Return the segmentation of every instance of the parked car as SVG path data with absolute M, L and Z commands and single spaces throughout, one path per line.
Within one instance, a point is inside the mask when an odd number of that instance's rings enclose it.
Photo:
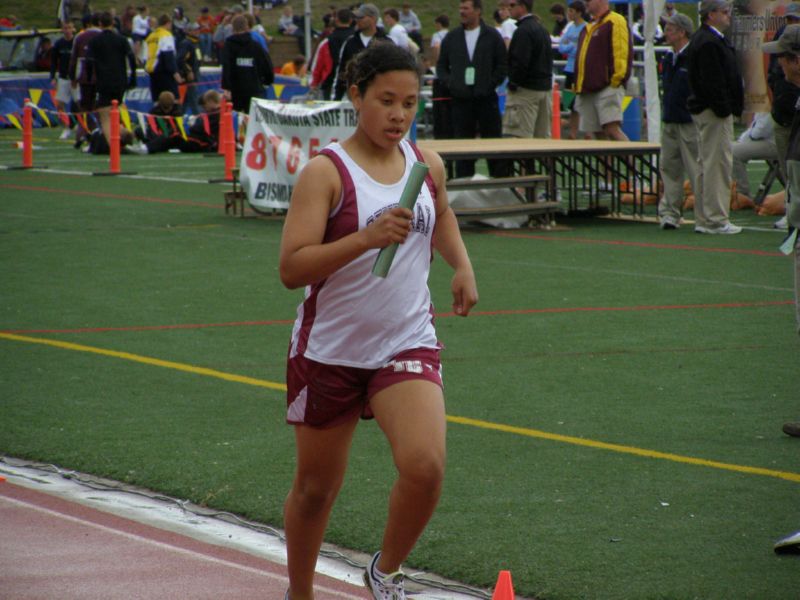
M 52 44 L 61 37 L 62 33 L 60 29 L 33 29 L 29 30 L 18 30 L 0 31 L 0 71 L 17 71 L 22 70 L 35 71 L 37 51 L 43 40 L 49 39 Z

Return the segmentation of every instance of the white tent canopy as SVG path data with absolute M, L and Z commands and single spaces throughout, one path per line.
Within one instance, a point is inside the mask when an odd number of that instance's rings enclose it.
M 660 143 L 660 129 L 661 116 L 657 68 L 655 54 L 654 42 L 656 27 L 665 4 L 665 0 L 645 0 L 644 7 L 644 35 L 645 39 L 644 54 L 645 78 L 645 105 L 647 117 L 647 138 L 649 142 Z

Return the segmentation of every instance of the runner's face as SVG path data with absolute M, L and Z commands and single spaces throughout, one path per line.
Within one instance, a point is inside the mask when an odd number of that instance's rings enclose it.
M 375 145 L 384 148 L 389 148 L 398 144 L 408 131 L 416 114 L 419 90 L 419 81 L 415 72 L 403 70 L 398 70 L 379 74 L 371 83 L 362 98 L 355 86 L 351 87 L 351 96 L 353 104 L 359 116 L 359 127 Z

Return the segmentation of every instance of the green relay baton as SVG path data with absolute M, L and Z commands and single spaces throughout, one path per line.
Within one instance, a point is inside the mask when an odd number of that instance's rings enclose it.
M 400 197 L 399 206 L 413 211 L 413 209 L 429 169 L 427 165 L 421 162 L 417 161 L 412 166 L 408 179 Z M 385 278 L 392 264 L 394 257 L 399 245 L 398 243 L 394 243 L 381 249 L 372 268 L 372 274 L 379 277 Z

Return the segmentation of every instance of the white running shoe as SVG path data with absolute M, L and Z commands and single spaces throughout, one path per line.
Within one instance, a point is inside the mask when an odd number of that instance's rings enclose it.
M 660 228 L 666 230 L 672 230 L 680 228 L 680 221 L 670 216 L 663 216 L 660 220 Z
M 380 552 L 377 552 L 366 567 L 364 575 L 364 581 L 367 588 L 370 589 L 375 600 L 405 600 L 406 596 L 404 590 L 404 580 L 405 576 L 400 570 L 390 574 L 379 576 L 376 572 L 378 563 L 380 556 Z
M 787 230 L 788 228 L 787 218 L 784 214 L 784 216 L 774 223 L 773 224 L 773 228 L 781 230 Z
M 743 231 L 741 227 L 728 222 L 724 226 L 716 228 L 711 228 L 698 225 L 695 225 L 694 231 L 697 233 L 708 234 L 717 234 L 728 235 L 737 234 Z
M 728 223 L 723 226 L 718 228 L 712 229 L 708 229 L 708 233 L 713 234 L 721 234 L 726 235 L 737 234 L 741 232 L 742 228 L 738 226 L 731 223 Z
M 148 155 L 148 149 L 146 145 L 141 143 L 137 144 L 132 144 L 127 146 L 127 149 L 132 153 L 142 155 Z
M 69 139 L 72 135 L 72 130 L 68 129 L 64 129 L 60 136 L 59 135 L 59 140 L 65 140 Z

